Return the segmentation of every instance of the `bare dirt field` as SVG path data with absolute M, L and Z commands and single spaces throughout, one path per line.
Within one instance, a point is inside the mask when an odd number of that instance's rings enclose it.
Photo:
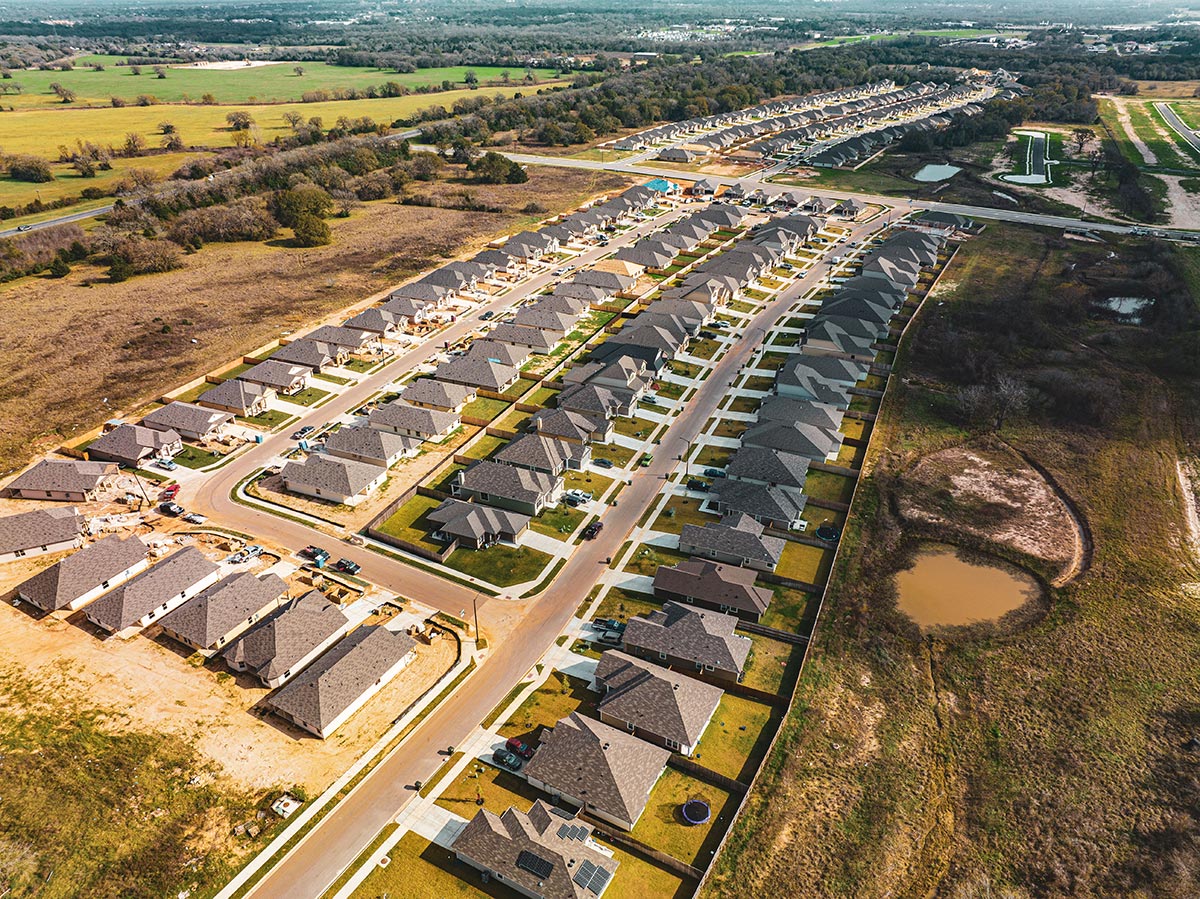
M 133 411 L 154 397 L 272 339 L 360 301 L 376 291 L 530 223 L 532 217 L 519 211 L 534 199 L 551 212 L 571 209 L 595 194 L 614 192 L 632 183 L 626 178 L 596 172 L 531 168 L 527 185 L 436 185 L 437 191 L 469 192 L 477 201 L 505 209 L 499 213 L 468 212 L 381 202 L 369 204 L 345 220 L 332 219 L 333 245 L 314 249 L 293 249 L 276 242 L 269 244 L 213 244 L 186 258 L 185 269 L 111 284 L 99 269 L 81 265 L 61 281 L 35 276 L 5 286 L 0 305 L 0 353 L 7 363 L 0 372 L 0 474 L 22 466 L 34 455 L 123 412 Z

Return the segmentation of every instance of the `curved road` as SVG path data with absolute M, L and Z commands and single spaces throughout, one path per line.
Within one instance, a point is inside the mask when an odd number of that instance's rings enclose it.
M 520 621 L 463 686 L 420 724 L 397 750 L 387 757 L 286 856 L 257 885 L 249 895 L 273 899 L 318 898 L 415 794 L 410 787 L 418 780 L 427 780 L 443 760 L 442 752 L 461 743 L 544 654 L 560 634 L 640 518 L 661 491 L 663 479 L 673 473 L 679 458 L 715 413 L 728 385 L 747 364 L 764 336 L 800 295 L 816 284 L 828 268 L 818 263 L 803 278 L 780 294 L 753 319 L 702 384 L 697 396 L 673 419 L 656 450 L 651 465 L 626 475 L 631 483 L 620 492 L 618 504 L 603 513 L 605 527 L 598 539 L 582 542 L 550 586 L 539 595 L 520 602 Z M 378 562 L 367 575 L 371 580 L 394 577 L 410 594 L 426 601 L 424 592 L 413 593 L 410 585 L 418 582 L 459 609 L 470 592 L 449 583 L 428 583 L 423 573 L 387 559 L 383 572 Z M 852 237 L 858 240 L 883 225 L 880 221 L 854 227 Z M 235 510 L 249 511 L 237 506 L 221 508 L 223 521 Z M 238 478 L 226 475 L 222 481 L 230 487 Z

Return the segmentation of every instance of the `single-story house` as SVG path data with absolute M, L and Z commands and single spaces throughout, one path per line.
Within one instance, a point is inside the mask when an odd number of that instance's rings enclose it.
M 306 365 L 300 365 L 268 359 L 237 376 L 239 380 L 271 389 L 281 395 L 290 395 L 300 392 L 308 386 L 313 370 Z
M 756 572 L 751 569 L 699 559 L 689 559 L 672 566 L 659 566 L 654 577 L 654 595 L 663 600 L 692 605 L 730 615 L 735 615 L 743 620 L 757 622 L 768 607 L 774 595 L 770 589 L 756 586 Z
M 780 486 L 803 490 L 811 462 L 809 458 L 782 450 L 758 446 L 742 446 L 735 452 L 725 468 L 726 478 L 753 482 L 773 486 Z
M 77 548 L 82 545 L 85 520 L 74 506 L 61 508 L 39 509 L 0 518 L 0 562 L 4 562 Z
M 420 451 L 421 443 L 419 439 L 363 425 L 353 426 L 346 425 L 325 438 L 325 452 L 330 455 L 387 469 L 402 459 L 415 456 Z
M 626 653 L 640 658 L 653 659 L 670 666 L 721 682 L 740 683 L 752 645 L 751 639 L 734 633 L 739 619 L 723 613 L 701 610 L 674 602 L 666 602 L 662 609 L 630 618 L 623 636 L 623 648 Z
M 119 475 L 119 466 L 113 462 L 45 459 L 18 475 L 6 488 L 8 494 L 16 498 L 39 500 L 54 500 L 80 503 L 96 500 L 103 491 L 113 488 Z
M 530 516 L 486 505 L 454 499 L 447 499 L 428 513 L 428 519 L 439 527 L 433 535 L 473 549 L 483 549 L 498 542 L 515 543 L 529 525 Z
M 296 675 L 346 633 L 350 625 L 349 619 L 338 605 L 327 598 L 322 592 L 314 589 L 296 599 L 290 600 L 233 641 L 222 654 L 226 662 L 234 671 L 254 674 L 267 688 L 274 689 Z
M 305 336 L 309 339 L 345 348 L 351 354 L 364 354 L 378 350 L 380 346 L 378 334 L 359 328 L 344 326 L 325 325 L 318 328 Z
M 76 611 L 114 587 L 118 586 L 149 567 L 148 547 L 135 535 L 124 539 L 114 534 L 86 546 L 22 583 L 17 591 L 18 598 L 48 612 L 63 610 Z
M 807 496 L 794 487 L 774 486 L 726 477 L 713 482 L 711 496 L 718 513 L 724 516 L 735 513 L 742 513 L 767 526 L 785 530 L 803 530 L 806 525 L 802 515 L 807 503 Z
M 534 353 L 549 354 L 559 342 L 554 333 L 531 327 L 522 326 L 509 323 L 502 323 L 493 328 L 488 334 L 489 339 L 522 347 L 526 347 Z
M 346 321 L 344 327 L 359 331 L 367 332 L 379 338 L 391 336 L 405 327 L 405 319 L 382 307 L 369 307 Z
M 467 355 L 455 358 L 438 366 L 434 375 L 437 380 L 503 393 L 515 385 L 520 378 L 520 370 L 515 367 L 502 365 L 480 357 Z
M 533 516 L 557 504 L 563 492 L 562 477 L 503 464 L 495 461 L 484 460 L 458 472 L 451 491 L 455 497 L 464 497 L 483 503 Z
M 185 439 L 200 441 L 220 436 L 235 417 L 227 412 L 206 408 L 190 403 L 176 401 L 161 407 L 146 415 L 141 421 L 144 426 L 161 432 L 174 431 Z
M 503 366 L 519 368 L 525 364 L 532 356 L 530 348 L 509 343 L 503 343 L 496 340 L 486 339 L 476 339 L 471 341 L 465 354 L 467 358 L 480 358 Z
M 277 715 L 323 739 L 328 737 L 412 662 L 416 654 L 416 641 L 407 634 L 390 630 L 383 626 L 362 626 L 341 640 L 319 659 L 266 700 L 266 705 Z
M 419 378 L 408 384 L 402 391 L 400 397 L 403 401 L 415 406 L 439 410 L 445 412 L 461 413 L 465 406 L 476 399 L 477 395 L 475 388 L 466 385 L 438 380 L 434 378 Z
M 721 688 L 616 650 L 608 650 L 601 656 L 594 675 L 595 688 L 604 695 L 597 704 L 597 712 L 601 721 L 661 747 L 691 757 L 716 711 L 724 692 Z
M 302 461 L 289 461 L 284 467 L 281 474 L 283 485 L 288 491 L 324 500 L 333 503 L 354 506 L 361 502 L 383 483 L 387 476 L 387 469 L 381 466 L 328 455 L 311 454 Z
M 540 744 L 531 760 L 525 764 L 524 772 L 530 784 L 581 809 L 587 813 L 625 830 L 632 830 L 646 807 L 651 792 L 666 767 L 669 751 L 602 722 L 584 717 L 578 712 L 573 712 L 550 729 L 543 729 Z
M 531 470 L 545 472 L 551 475 L 560 475 L 568 470 L 584 470 L 592 458 L 590 445 L 570 442 L 535 433 L 522 436 L 507 445 L 492 457 L 497 462 Z
M 432 442 L 440 442 L 445 439 L 460 425 L 461 417 L 455 413 L 414 406 L 399 399 L 388 403 L 371 412 L 368 418 L 369 426 L 394 433 L 418 438 Z
M 197 401 L 198 405 L 231 413 L 236 416 L 253 417 L 266 411 L 269 403 L 276 395 L 276 389 L 264 385 L 247 381 L 239 378 L 224 381 L 201 394 Z
M 279 606 L 287 597 L 287 584 L 278 576 L 272 573 L 256 576 L 248 571 L 230 575 L 215 583 L 163 618 L 160 625 L 166 635 L 197 651 L 221 650 L 232 640 Z
M 192 545 L 175 552 L 145 571 L 89 604 L 85 609 L 86 618 L 105 632 L 129 636 L 163 617 L 218 580 L 220 576 L 220 568 L 205 557 Z
M 536 433 L 579 443 L 597 443 L 606 444 L 611 441 L 614 427 L 609 419 L 595 418 L 561 409 L 543 410 L 534 415 L 531 421 Z
M 172 430 L 161 431 L 138 425 L 123 423 L 103 434 L 89 445 L 86 450 L 89 459 L 114 462 L 131 467 L 139 467 L 145 462 L 154 458 L 169 458 L 181 452 L 183 447 L 180 435 Z
M 600 899 L 619 866 L 618 862 L 592 838 L 592 828 L 569 814 L 538 799 L 526 814 L 512 807 L 499 816 L 482 807 L 455 838 L 451 848 L 458 860 L 480 871 L 482 875 L 533 899 Z
M 349 357 L 346 348 L 306 338 L 302 338 L 283 345 L 270 355 L 269 359 L 296 365 L 302 365 L 318 372 L 330 365 L 340 365 Z
M 683 553 L 764 571 L 775 571 L 787 542 L 781 538 L 764 535 L 764 526 L 751 517 L 741 514 L 725 516 L 719 523 L 709 522 L 702 526 L 687 524 L 683 526 L 679 541 L 679 550 Z

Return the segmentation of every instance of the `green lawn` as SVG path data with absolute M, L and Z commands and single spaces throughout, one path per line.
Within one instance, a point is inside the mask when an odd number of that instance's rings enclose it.
M 734 397 L 727 407 L 727 411 L 742 413 L 751 413 L 757 410 L 761 404 L 761 400 L 755 397 Z
M 428 548 L 438 553 L 446 546 L 442 542 L 434 540 L 430 535 L 436 526 L 427 520 L 427 514 L 439 505 L 440 501 L 434 498 L 416 495 L 401 506 L 385 521 L 378 526 L 379 530 L 387 534 Z
M 498 544 L 482 550 L 462 548 L 455 550 L 446 560 L 446 565 L 463 573 L 502 587 L 535 580 L 551 560 L 550 555 L 529 547 L 515 547 Z
M 690 899 L 695 888 L 694 884 L 669 871 L 622 850 L 603 840 L 597 840 L 612 849 L 614 858 L 619 864 L 616 874 L 604 893 L 604 899 Z
M 514 400 L 520 397 L 537 385 L 537 381 L 529 378 L 521 377 L 513 386 L 501 393 L 502 396 L 510 398 Z
M 660 565 L 674 566 L 688 557 L 679 551 L 643 543 L 636 548 L 624 570 L 628 572 L 653 577 Z
M 827 501 L 848 503 L 853 493 L 854 487 L 854 480 L 850 477 L 829 472 L 809 470 L 806 478 L 804 492 L 814 498 Z
M 635 455 L 635 451 L 615 444 L 592 444 L 593 459 L 607 459 L 611 461 L 619 468 L 626 468 Z
M 448 784 L 435 803 L 469 820 L 478 808 L 477 799 L 482 796 L 485 807 L 497 814 L 501 814 L 512 806 L 526 813 L 540 794 L 524 780 L 509 772 L 501 770 L 489 764 L 474 761 L 452 782 Z
M 598 696 L 589 690 L 586 682 L 556 671 L 544 684 L 523 702 L 506 723 L 499 728 L 499 734 L 504 737 L 519 737 L 528 744 L 537 743 L 541 727 L 552 727 L 561 719 L 577 710 L 586 715 L 593 715 Z
M 785 547 L 775 573 L 781 576 L 805 582 L 819 585 L 823 584 L 828 575 L 834 551 L 789 541 Z
M 725 692 L 692 758 L 704 767 L 747 784 L 765 754 L 773 732 L 772 719 L 777 714 L 770 705 Z
M 510 403 L 502 400 L 486 397 L 478 397 L 463 408 L 462 415 L 481 419 L 494 420 L 509 408 Z
M 632 831 L 634 837 L 679 860 L 703 868 L 710 855 L 715 849 L 737 803 L 736 798 L 724 790 L 708 785 L 689 775 L 675 769 L 667 768 L 652 791 L 645 810 Z M 683 821 L 680 809 L 683 803 L 691 798 L 702 798 L 708 800 L 711 810 L 711 820 L 705 825 L 689 825 Z
M 437 480 L 429 484 L 431 488 L 445 493 L 449 493 L 458 473 L 466 468 L 466 465 L 461 463 L 453 463 L 448 466 Z
M 174 397 L 175 401 L 193 403 L 203 394 L 217 385 L 205 381 L 195 387 L 181 393 Z
M 740 421 L 721 419 L 712 432 L 713 436 L 721 438 L 739 438 L 749 427 L 749 423 Z
M 693 342 L 688 348 L 688 353 L 693 356 L 707 360 L 711 360 L 720 348 L 722 344 L 715 340 L 710 338 L 705 338 Z
M 614 479 L 596 474 L 590 471 L 578 471 L 571 470 L 564 472 L 564 490 L 578 489 L 593 493 L 597 497 L 604 493 L 612 484 Z
M 702 525 L 719 521 L 719 516 L 700 511 L 701 500 L 677 496 L 672 496 L 668 501 L 665 507 L 655 520 L 653 524 L 653 530 L 676 534 L 682 531 L 683 526 L 689 524 Z
M 528 399 L 528 403 L 539 405 L 544 407 L 553 405 L 553 401 L 558 395 L 560 391 L 554 388 L 543 386 L 535 390 Z
M 328 374 L 326 373 L 317 373 L 313 375 L 313 378 L 342 386 L 352 383 L 352 379 Z
M 774 693 L 780 693 L 783 686 L 790 683 L 803 652 L 803 647 L 766 637 L 753 635 L 751 639 L 753 646 L 745 667 L 743 682 L 746 686 Z
M 546 510 L 532 519 L 530 526 L 534 530 L 545 535 L 558 539 L 567 539 L 583 521 L 586 516 L 584 512 L 563 503 L 557 507 Z
M 624 620 L 661 609 L 662 604 L 651 595 L 612 586 L 604 596 L 593 618 L 603 618 Z
M 701 366 L 697 363 L 685 362 L 677 359 L 669 361 L 668 366 L 669 370 L 675 375 L 689 379 L 695 380 L 702 370 Z
M 796 633 L 807 633 L 811 628 L 812 620 L 819 597 L 799 590 L 781 585 L 759 584 L 772 590 L 774 597 L 767 609 L 760 619 L 760 623 L 765 626 Z
M 504 430 L 516 432 L 532 417 L 534 413 L 522 411 L 513 407 L 502 418 L 495 422 L 494 427 Z
M 634 417 L 630 418 L 621 417 L 614 420 L 614 429 L 617 433 L 627 437 L 638 438 L 648 437 L 658 426 L 655 422 L 645 420 Z
M 485 433 L 463 451 L 463 455 L 473 459 L 486 459 L 507 445 L 509 441 Z
M 492 879 L 485 885 L 478 871 L 458 861 L 452 852 L 424 839 L 414 832 L 409 832 L 402 837 L 389 854 L 390 862 L 387 867 L 375 867 L 355 892 L 356 896 L 376 898 L 386 896 L 407 899 L 480 899 L 485 896 L 494 899 L 520 899 L 520 894 Z M 470 817 L 474 812 L 464 810 L 465 816 Z
M 340 367 L 358 373 L 365 373 L 369 371 L 379 364 L 377 360 L 366 360 L 355 358 L 349 358 L 346 362 L 342 363 Z
M 688 388 L 684 385 L 662 381 L 656 392 L 660 397 L 665 397 L 671 399 L 678 399 L 685 393 Z
M 288 402 L 307 406 L 311 406 L 331 395 L 330 392 L 326 391 L 310 386 L 294 394 L 286 396 L 280 396 L 281 400 Z
M 733 448 L 707 444 L 701 447 L 692 464 L 696 466 L 722 468 L 728 463 L 734 452 Z
M 273 431 L 296 419 L 296 416 L 284 411 L 272 409 L 268 409 L 263 412 L 251 417 L 238 416 L 236 420 Z
M 763 391 L 770 392 L 774 387 L 775 383 L 775 379 L 765 376 L 751 375 L 746 378 L 740 386 L 746 390 Z
M 174 462 L 191 469 L 200 469 L 217 463 L 223 458 L 222 454 L 207 451 L 186 444 L 182 452 L 173 457 Z

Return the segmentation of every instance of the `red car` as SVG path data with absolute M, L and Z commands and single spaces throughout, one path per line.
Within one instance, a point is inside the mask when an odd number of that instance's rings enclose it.
M 533 756 L 534 752 L 533 748 L 522 742 L 519 738 L 514 737 L 508 739 L 506 743 L 506 748 L 515 754 L 525 759 L 529 759 Z
M 160 499 L 169 501 L 174 499 L 177 495 L 180 489 L 180 484 L 172 484 L 165 488 L 160 495 Z

